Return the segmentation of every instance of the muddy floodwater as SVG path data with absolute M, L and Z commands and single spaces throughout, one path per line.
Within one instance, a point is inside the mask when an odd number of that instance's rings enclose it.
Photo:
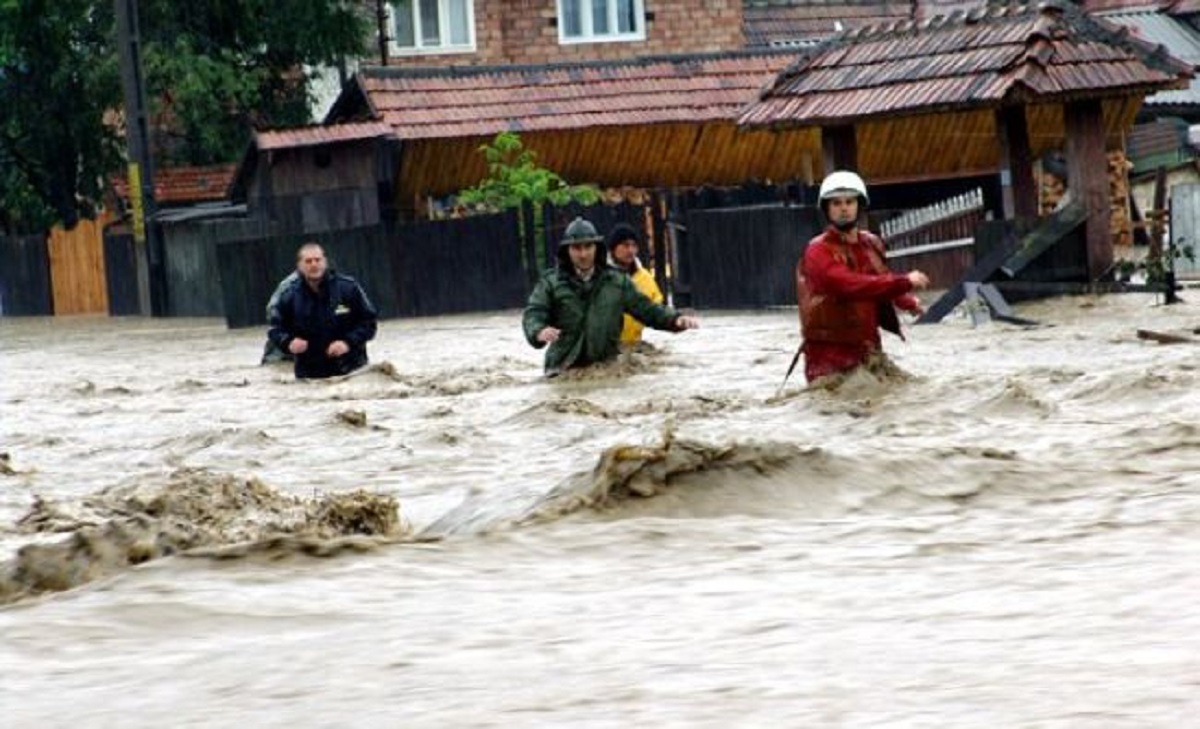
M 795 311 L 701 312 L 701 329 L 676 335 L 648 332 L 654 350 L 572 378 L 542 379 L 541 354 L 523 342 L 518 312 L 382 322 L 369 370 L 335 382 L 295 382 L 288 366 L 258 366 L 263 330 L 227 330 L 218 319 L 0 319 L 0 725 L 6 727 L 1181 727 L 1200 717 L 1200 343 L 1139 339 L 1138 329 L 1200 339 L 1200 290 L 1188 290 L 1185 304 L 1166 307 L 1147 294 L 1060 298 L 1016 307 L 1041 326 L 979 325 L 958 314 L 884 343 L 906 376 L 855 376 L 835 390 L 807 389 L 799 373 L 778 391 L 797 342 Z

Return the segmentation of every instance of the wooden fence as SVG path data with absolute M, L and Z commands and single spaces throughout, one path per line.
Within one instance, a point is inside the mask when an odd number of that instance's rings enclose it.
M 794 268 L 807 242 L 822 229 L 823 223 L 815 207 L 771 205 L 750 207 L 689 211 L 686 220 L 686 244 L 681 247 L 681 276 L 685 277 L 692 306 L 710 308 L 738 308 L 795 305 Z
M 49 259 L 45 235 L 0 237 L 0 316 L 25 316 L 50 314 L 54 312 Z
M 155 222 L 164 243 L 162 294 L 167 316 L 224 317 L 230 327 L 264 326 L 266 302 L 280 279 L 293 270 L 296 247 L 311 239 L 323 244 L 337 268 L 360 279 L 384 316 L 419 316 L 520 307 L 541 269 L 553 263 L 557 241 L 573 216 L 584 215 L 604 234 L 617 222 L 627 222 L 644 233 L 643 260 L 654 270 L 663 291 L 679 306 L 738 308 L 795 304 L 792 271 L 805 243 L 824 225 L 814 204 L 815 190 L 791 184 L 685 191 L 652 191 L 639 203 L 525 210 L 496 215 L 308 233 L 282 231 L 274 224 L 250 217 L 214 217 L 203 211 L 180 211 L 176 217 Z M 59 231 L 48 239 L 0 239 L 5 265 L 0 271 L 0 308 L 4 314 L 107 313 L 115 315 L 149 315 L 146 252 L 115 226 L 104 239 L 100 222 L 85 222 L 69 233 Z M 918 235 L 961 233 L 983 212 L 977 195 L 948 215 L 929 217 L 891 236 L 892 262 L 897 271 L 919 267 L 932 274 L 937 284 L 950 285 L 974 255 L 969 235 L 954 252 L 922 248 Z M 879 198 L 886 206 L 915 191 L 880 189 Z
M 494 215 L 412 224 L 401 227 L 373 226 L 316 235 L 290 234 L 218 244 L 215 267 L 219 274 L 224 314 L 230 328 L 265 326 L 265 305 L 280 280 L 295 269 L 295 253 L 302 243 L 312 241 L 322 244 L 333 267 L 358 279 L 384 318 L 507 309 L 522 306 L 528 291 L 527 276 L 523 267 L 516 211 Z
M 57 226 L 50 232 L 48 242 L 48 254 L 53 296 L 53 312 L 57 315 L 88 314 L 108 314 L 108 296 L 105 268 L 103 229 L 108 217 L 102 217 L 96 220 L 81 219 L 70 231 Z

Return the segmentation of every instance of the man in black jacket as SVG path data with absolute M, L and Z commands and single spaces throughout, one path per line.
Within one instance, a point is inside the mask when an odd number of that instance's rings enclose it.
M 376 334 L 378 313 L 361 287 L 353 278 L 330 271 L 321 245 L 311 242 L 302 245 L 297 254 L 298 279 L 281 294 L 277 308 L 272 312 L 268 336 L 279 348 L 295 356 L 294 369 L 297 379 L 325 378 L 349 373 L 366 365 L 368 361 L 366 345 Z

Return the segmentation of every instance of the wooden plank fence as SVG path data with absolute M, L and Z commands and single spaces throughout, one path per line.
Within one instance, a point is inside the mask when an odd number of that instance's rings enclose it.
M 280 280 L 295 269 L 295 252 L 302 243 L 312 241 L 322 244 L 334 268 L 359 280 L 383 318 L 500 310 L 522 306 L 528 291 L 528 280 L 522 264 L 522 251 L 517 222 L 518 212 L 513 212 L 412 224 L 401 227 L 374 226 L 316 234 L 291 234 L 220 243 L 217 247 L 217 265 L 227 325 L 231 328 L 265 326 L 265 305 Z
M 896 271 L 921 270 L 929 276 L 931 289 L 942 289 L 954 286 L 975 261 L 975 231 L 986 218 L 984 192 L 979 188 L 919 208 L 911 209 L 880 224 L 880 232 L 887 246 L 889 265 Z
M 81 219 L 73 229 L 67 230 L 57 226 L 50 231 L 48 243 L 48 253 L 52 283 L 53 311 L 56 315 L 91 314 L 108 314 L 108 296 L 105 272 L 103 229 L 107 221 L 107 215 L 96 220 Z
M 46 238 L 42 235 L 0 237 L 0 316 L 29 316 L 48 315 L 53 313 L 53 303 Z

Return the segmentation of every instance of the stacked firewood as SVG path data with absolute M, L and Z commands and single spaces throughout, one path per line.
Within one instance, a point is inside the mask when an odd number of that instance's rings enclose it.
M 1043 216 L 1049 215 L 1055 211 L 1066 193 L 1067 186 L 1065 178 L 1043 168 L 1039 174 L 1039 213 Z
M 1123 150 L 1112 150 L 1107 153 L 1110 200 L 1110 227 L 1113 243 L 1118 246 L 1131 246 L 1133 242 L 1133 229 L 1130 206 L 1130 192 L 1129 173 L 1133 166 Z
M 1129 173 L 1133 166 L 1122 149 L 1107 152 L 1107 175 L 1109 184 L 1110 204 L 1110 230 L 1115 245 L 1131 245 L 1133 241 L 1133 229 L 1130 206 L 1130 190 Z M 1063 174 L 1056 174 L 1057 168 L 1043 164 L 1038 172 L 1039 206 L 1040 214 L 1044 216 L 1053 213 L 1060 205 L 1067 192 L 1068 184 Z
M 629 186 L 611 187 L 603 189 L 601 195 L 602 199 L 607 203 L 611 205 L 623 203 L 629 203 L 635 205 L 643 205 L 648 204 L 650 196 L 648 190 L 641 188 Z

